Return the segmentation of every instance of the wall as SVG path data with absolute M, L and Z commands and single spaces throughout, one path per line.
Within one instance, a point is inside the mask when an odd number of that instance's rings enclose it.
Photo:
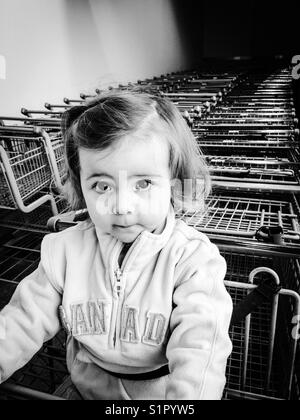
M 194 30 L 185 33 L 187 15 L 183 18 L 179 10 L 182 0 L 0 0 L 0 54 L 6 58 L 6 79 L 0 78 L 0 115 L 18 115 L 22 106 L 32 109 L 42 109 L 45 101 L 52 103 L 61 103 L 64 96 L 78 98 L 79 92 L 92 93 L 95 87 L 106 87 L 111 84 L 124 83 L 190 67 L 193 60 L 191 38 Z M 187 0 L 186 5 L 193 5 L 197 0 Z M 192 16 L 194 9 L 189 9 Z
M 262 0 L 229 0 L 218 4 L 207 0 L 44 0 L 0 0 L 0 115 L 18 115 L 22 106 L 33 109 L 42 109 L 45 101 L 53 103 L 61 103 L 64 96 L 77 98 L 80 92 L 92 93 L 95 87 L 106 87 L 112 84 L 124 83 L 169 72 L 193 67 L 203 56 L 224 57 L 239 55 L 263 56 L 281 54 L 293 55 L 300 54 L 297 31 L 298 25 L 294 0 L 286 0 L 283 8 Z M 3 78 L 4 63 L 7 72 Z
M 298 28 L 299 24 L 297 1 L 293 0 L 287 0 L 281 5 L 267 1 L 257 0 L 230 0 L 217 4 L 208 0 L 202 0 L 203 4 L 204 22 L 204 41 L 203 52 L 205 57 L 227 57 L 240 55 L 245 56 L 255 56 L 259 57 L 263 56 L 280 55 L 292 56 L 300 52 Z

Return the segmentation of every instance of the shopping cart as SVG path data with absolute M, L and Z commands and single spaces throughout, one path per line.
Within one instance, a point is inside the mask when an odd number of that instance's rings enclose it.
M 61 124 L 61 118 L 42 118 L 22 117 L 0 116 L 0 126 L 5 126 L 12 129 L 14 125 L 17 128 L 30 128 L 39 127 L 49 134 L 53 131 L 57 132 L 60 128 Z
M 228 243 L 227 246 L 218 245 L 227 262 L 227 271 L 225 283 L 233 299 L 235 309 L 230 332 L 233 343 L 233 351 L 228 361 L 227 372 L 228 381 L 226 394 L 228 398 L 262 399 L 267 398 L 284 399 L 299 398 L 299 388 L 300 370 L 295 368 L 299 362 L 300 349 L 296 334 L 299 329 L 300 299 L 299 295 L 300 287 L 300 262 L 299 253 L 293 256 L 288 253 L 284 249 L 274 254 L 272 250 L 255 248 L 252 251 L 243 247 L 237 247 L 234 251 Z M 254 297 L 248 294 L 254 291 L 258 294 Z M 270 274 L 274 282 L 270 284 Z
M 71 107 L 71 105 L 63 104 L 51 104 L 47 102 L 44 105 L 47 110 L 52 111 L 56 109 L 61 110 L 63 112 L 67 110 Z
M 23 107 L 22 109 L 21 107 L 21 113 L 26 116 L 28 117 L 32 117 L 34 115 L 38 115 L 43 118 L 44 117 L 51 117 L 56 119 L 60 118 L 63 112 L 64 112 L 63 110 L 59 111 L 43 110 L 28 110 L 28 109 Z
M 58 398 L 51 395 L 67 374 L 65 351 L 65 345 L 66 337 L 62 330 L 55 338 L 44 344 L 42 348 L 26 366 L 15 374 L 8 383 L 3 386 L 0 391 L 0 399 L 28 399 L 57 400 Z M 20 281 L 33 272 L 38 266 L 40 258 L 40 247 L 42 239 L 47 232 L 26 231 L 21 232 L 13 232 L 10 239 L 0 246 L 0 310 L 8 303 L 11 297 Z
M 35 270 L 38 265 L 40 257 L 40 251 L 39 247 L 44 234 L 35 234 L 31 233 L 30 236 L 25 232 L 16 239 L 13 238 L 3 245 L 1 247 L 0 276 L 0 285 L 3 281 L 6 285 L 8 284 L 12 287 L 16 286 L 20 281 Z M 32 247 L 32 241 L 37 241 L 38 247 Z M 1 304 L 3 302 L 2 289 L 1 290 Z
M 292 243 L 300 246 L 299 203 L 296 195 L 275 196 L 267 193 L 261 199 L 261 194 L 252 192 L 245 193 L 230 191 L 225 193 L 221 191 L 208 198 L 206 209 L 204 212 L 196 211 L 186 211 L 178 212 L 178 217 L 185 221 L 189 225 L 207 234 L 222 235 L 240 238 L 256 241 L 264 240 L 263 228 L 270 231 L 270 235 L 265 239 L 271 243 L 271 231 L 278 229 L 278 235 L 277 239 L 278 243 Z
M 84 105 L 85 103 L 85 101 L 81 99 L 74 99 L 66 98 L 66 96 L 63 100 L 63 102 L 67 105 Z
M 57 214 L 57 207 L 53 196 L 48 193 L 41 193 L 44 189 L 48 189 L 51 183 L 53 175 L 56 175 L 56 180 L 59 181 L 59 176 L 56 172 L 52 162 L 55 160 L 49 139 L 43 131 L 37 128 L 13 127 L 15 128 L 0 127 L 0 208 L 14 209 L 18 208 L 27 214 L 46 202 L 50 202 L 53 214 Z
M 210 155 L 205 157 L 209 165 L 210 172 L 214 180 L 225 181 L 229 181 L 252 182 L 270 184 L 277 184 L 296 186 L 300 186 L 300 163 L 288 158 L 292 158 L 292 151 L 288 151 L 286 158 L 266 156 L 262 157 L 258 156 L 251 156 L 249 152 L 247 156 L 231 155 L 230 154 L 226 155 Z
M 284 148 L 294 148 L 298 146 L 297 133 L 292 134 L 284 131 L 284 129 L 281 133 L 275 132 L 273 133 L 268 131 L 264 132 L 257 130 L 252 132 L 240 130 L 234 131 L 235 130 L 222 131 L 214 130 L 208 131 L 204 129 L 193 129 L 194 134 L 200 148 L 205 147 L 217 147 L 221 149 L 226 148 L 229 146 L 237 148 L 243 148 L 247 147 L 258 148 L 262 148 L 266 149 L 268 147 L 281 149 Z
M 199 128 L 193 127 L 195 133 L 199 136 L 206 133 L 223 134 L 241 134 L 248 135 L 249 138 L 253 135 L 260 135 L 263 137 L 294 139 L 297 139 L 299 135 L 299 130 L 292 128 L 287 125 L 282 124 L 277 126 L 257 123 L 253 124 L 223 124 L 219 123 L 209 124 L 201 123 Z
M 297 342 L 293 335 L 293 331 L 299 331 L 300 297 L 298 293 L 287 289 L 282 289 L 274 298 L 272 304 L 266 303 L 251 313 L 238 325 L 233 325 L 230 332 L 233 345 L 233 351 L 229 359 L 227 369 L 228 384 L 226 392 L 229 399 L 231 394 L 235 396 L 238 390 L 240 398 L 243 393 L 246 400 L 252 393 L 252 399 L 258 399 L 271 397 L 281 399 L 290 399 L 293 393 L 294 398 L 299 394 L 299 390 L 294 388 L 296 380 L 295 363 L 297 350 Z M 225 281 L 226 285 L 236 307 L 246 298 L 249 292 L 255 290 L 252 285 Z M 259 268 L 252 274 L 268 272 L 265 268 Z
M 271 64 L 269 72 L 255 70 L 254 76 L 249 73 L 249 63 L 244 69 L 228 63 L 225 70 L 222 62 L 222 72 L 217 72 L 218 62 L 212 62 L 200 71 L 180 72 L 142 81 L 138 84 L 149 85 L 165 93 L 173 101 L 192 127 L 201 148 L 203 147 L 217 185 L 209 199 L 205 212 L 181 212 L 176 215 L 193 227 L 206 233 L 219 248 L 227 263 L 226 286 L 233 299 L 235 308 L 230 329 L 233 351 L 228 361 L 225 399 L 265 399 L 274 400 L 299 398 L 299 384 L 300 378 L 299 357 L 300 351 L 295 331 L 299 331 L 300 253 L 300 210 L 298 190 L 299 186 L 299 161 L 298 140 L 299 132 L 296 128 L 295 111 L 290 89 L 291 79 L 288 69 L 274 72 Z M 65 363 L 65 336 L 62 331 L 53 341 L 46 343 L 36 357 L 7 383 L 0 387 L 0 397 L 31 399 L 53 399 L 52 394 L 67 373 Z M 0 286 L 3 291 L 1 305 L 6 303 L 23 275 L 33 270 L 38 262 L 40 235 L 45 234 L 45 228 L 41 229 L 31 220 L 30 235 L 27 227 L 22 236 L 12 237 L 2 245 L 3 265 L 0 265 Z M 87 210 L 53 216 L 48 222 L 49 231 L 59 231 L 74 225 L 88 217 Z M 46 108 L 52 112 L 28 111 L 30 115 L 41 114 L 53 117 L 45 124 L 46 119 L 30 118 L 42 127 L 58 128 L 59 112 L 53 113 L 54 104 Z M 62 144 L 58 132 L 52 131 L 50 135 L 60 178 L 62 173 L 60 162 Z M 84 100 L 64 98 L 66 105 L 82 104 Z M 42 206 L 27 216 L 39 218 Z M 57 152 L 55 152 L 55 137 L 57 133 Z M 86 99 L 88 95 L 81 95 L 81 99 Z M 9 218 L 4 222 L 10 224 Z
M 53 213 L 50 202 L 46 202 L 34 210 L 29 213 L 25 213 L 19 209 L 17 210 L 0 209 L 0 231 L 8 230 L 9 231 L 15 230 L 19 232 L 23 232 L 23 231 L 32 233 L 36 232 L 39 233 L 43 233 L 47 232 L 47 222 L 53 215 Z M 54 198 L 59 215 L 69 211 L 70 211 L 69 205 L 63 196 L 55 196 Z
M 24 368 L 14 374 L 12 378 L 6 383 L 0 386 L 0 399 L 15 399 L 60 400 L 61 398 L 53 396 L 54 391 L 62 382 L 68 373 L 66 365 L 65 345 L 66 339 L 65 334 L 62 330 L 55 338 L 44 344 L 42 348 Z
M 274 265 L 274 259 L 263 255 L 252 255 L 222 250 L 227 261 L 228 267 L 225 283 L 232 297 L 235 308 L 230 329 L 230 335 L 233 345 L 233 351 L 228 361 L 227 370 L 227 385 L 224 395 L 224 399 L 293 399 L 298 397 L 297 376 L 295 365 L 298 348 L 293 332 L 298 331 L 300 311 L 300 296 L 293 289 L 283 289 L 278 276 L 274 270 L 268 267 L 260 267 L 259 264 L 263 263 L 270 266 Z M 51 399 L 51 395 L 67 373 L 65 362 L 65 337 L 62 331 L 55 339 L 46 344 L 30 363 L 14 375 L 10 381 L 0 388 L 0 393 L 5 394 L 6 398 Z M 294 273 L 287 260 L 285 265 L 289 270 L 285 278 L 285 283 L 294 286 L 294 275 L 299 279 L 300 273 L 298 264 L 298 272 Z M 258 267 L 251 271 L 250 276 L 248 270 L 254 266 Z M 41 391 L 49 395 L 39 394 Z M 282 255 L 282 261 L 286 258 Z

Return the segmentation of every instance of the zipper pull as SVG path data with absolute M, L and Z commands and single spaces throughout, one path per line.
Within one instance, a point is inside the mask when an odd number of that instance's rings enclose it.
M 116 281 L 114 285 L 114 292 L 115 292 L 119 295 L 122 290 L 123 287 L 121 281 L 122 283 L 122 272 L 120 268 L 117 268 L 115 271 Z

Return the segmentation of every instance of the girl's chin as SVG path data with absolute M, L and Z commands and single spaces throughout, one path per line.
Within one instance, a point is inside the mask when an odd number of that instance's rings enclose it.
M 127 228 L 121 227 L 114 227 L 112 231 L 112 235 L 116 238 L 123 242 L 128 243 L 134 242 L 141 232 L 140 229 L 135 229 L 132 227 Z
M 120 241 L 126 243 L 130 243 L 134 242 L 139 235 L 118 235 L 114 234 L 111 236 L 113 236 Z

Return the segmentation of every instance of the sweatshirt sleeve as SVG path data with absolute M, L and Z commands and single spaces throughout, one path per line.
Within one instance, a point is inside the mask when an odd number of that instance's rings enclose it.
M 42 244 L 41 259 L 39 266 L 33 273 L 21 281 L 8 305 L 0 312 L 0 383 L 4 382 L 16 371 L 25 365 L 41 347 L 43 343 L 56 335 L 60 328 L 57 312 L 61 300 L 61 296 L 55 284 L 51 269 L 51 263 L 49 257 L 49 241 L 47 235 L 44 239 Z
M 170 374 L 166 394 L 166 399 L 171 400 L 177 399 L 182 400 L 220 400 L 226 383 L 225 375 L 227 360 L 232 350 L 232 345 L 228 332 L 232 311 L 232 300 L 225 287 L 224 282 L 226 271 L 226 261 L 220 254 L 218 248 L 212 243 L 200 240 L 195 247 L 195 240 L 191 246 L 194 250 L 178 264 L 178 276 L 173 296 L 174 309 L 171 316 L 170 325 L 171 334 L 167 347 L 167 357 L 169 361 Z

